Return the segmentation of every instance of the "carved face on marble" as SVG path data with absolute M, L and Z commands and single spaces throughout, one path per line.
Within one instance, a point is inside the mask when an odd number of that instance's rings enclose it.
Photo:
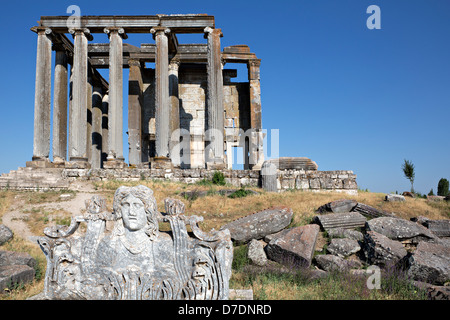
M 139 199 L 132 195 L 130 195 L 125 198 L 121 201 L 122 211 L 122 215 L 123 223 L 125 228 L 131 231 L 137 231 L 142 229 L 147 225 L 147 220 L 145 208 L 143 202 Z
M 143 230 L 153 241 L 158 235 L 158 214 L 156 202 L 152 190 L 146 187 L 142 186 L 131 187 L 121 186 L 115 192 L 113 205 L 114 213 L 117 218 L 122 218 L 123 225 L 118 228 L 124 228 L 130 231 L 136 231 Z M 121 234 L 123 230 L 118 230 L 119 234 Z

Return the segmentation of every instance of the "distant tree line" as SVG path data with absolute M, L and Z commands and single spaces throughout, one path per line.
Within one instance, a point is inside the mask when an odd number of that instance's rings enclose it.
M 410 181 L 411 185 L 411 193 L 415 193 L 414 189 L 415 169 L 414 164 L 410 161 L 405 159 L 402 168 L 404 176 Z M 441 178 L 438 183 L 437 191 L 437 195 L 442 196 L 447 196 L 449 193 L 449 181 L 445 178 Z M 433 189 L 432 188 L 428 194 L 429 195 L 434 195 Z

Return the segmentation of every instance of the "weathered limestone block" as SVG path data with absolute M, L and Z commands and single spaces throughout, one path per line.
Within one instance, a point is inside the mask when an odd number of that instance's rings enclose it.
M 434 284 L 441 285 L 450 279 L 450 247 L 443 246 L 438 244 L 420 242 L 416 250 L 408 259 L 408 275 L 412 277 L 416 280 Z
M 21 252 L 17 252 L 2 250 L 0 250 L 0 266 L 17 265 L 26 265 L 33 268 L 36 264 L 36 260 L 30 255 L 27 253 Z
M 320 229 L 318 225 L 311 224 L 309 225 L 301 226 L 289 229 L 285 232 L 281 232 L 279 236 L 272 239 L 266 247 L 267 255 L 270 259 L 285 265 L 297 267 L 310 267 L 315 249 L 316 243 Z
M 314 178 L 309 180 L 310 188 L 313 189 L 320 189 L 320 182 L 319 178 Z
M 387 194 L 385 197 L 385 201 L 392 202 L 402 202 L 406 201 L 405 197 L 403 195 L 391 194 Z
M 6 266 L 0 266 L 0 292 L 4 292 L 4 289 L 10 286 L 21 283 L 27 283 L 33 281 L 35 273 L 34 269 L 32 267 L 25 265 L 8 265 Z
M 429 230 L 423 226 L 415 222 L 399 218 L 389 217 L 380 217 L 367 221 L 366 225 L 366 229 L 380 233 L 391 239 L 401 241 L 410 241 L 413 243 L 417 243 L 420 241 L 438 241 L 438 237 Z
M 365 216 L 369 218 L 375 218 L 383 216 L 394 216 L 391 214 L 375 208 L 362 203 L 358 203 L 354 209 L 352 210 L 360 213 Z
M 364 239 L 364 235 L 360 232 L 355 230 L 340 228 L 332 228 L 334 229 L 329 229 L 327 232 L 329 237 L 332 238 L 346 238 L 353 239 L 358 241 L 362 241 Z
M 366 218 L 357 212 L 350 212 L 346 213 L 338 213 L 319 215 L 315 217 L 315 221 L 320 224 L 323 229 L 327 231 L 331 229 L 336 228 L 352 229 L 360 227 L 364 227 L 366 222 Z
M 316 264 L 322 269 L 329 272 L 338 271 L 346 271 L 354 267 L 360 267 L 359 263 L 354 260 L 346 260 L 341 257 L 335 255 L 329 254 L 325 254 L 327 255 L 318 255 L 314 258 L 315 264 Z
M 306 190 L 310 188 L 309 184 L 309 180 L 302 178 L 299 176 L 296 177 L 295 183 L 296 189 Z
M 357 240 L 346 238 L 336 238 L 331 240 L 331 242 L 327 248 L 327 251 L 334 255 L 338 256 L 342 258 L 345 258 L 359 251 L 360 251 L 361 248 Z
M 273 207 L 235 220 L 221 227 L 221 230 L 229 230 L 231 234 L 231 238 L 238 243 L 245 243 L 253 239 L 260 239 L 269 234 L 275 233 L 285 228 L 290 224 L 293 214 L 292 209 L 285 207 Z
M 185 206 L 181 201 L 173 199 L 165 199 L 165 213 L 159 212 L 151 189 L 141 185 L 136 187 L 120 187 L 115 192 L 112 213 L 106 211 L 104 203 L 100 198 L 94 198 L 86 203 L 87 214 L 74 217 L 70 226 L 46 228 L 44 234 L 38 241 L 47 258 L 47 268 L 44 287 L 44 295 L 46 299 L 92 299 L 125 300 L 196 299 L 196 300 L 229 299 L 229 280 L 231 275 L 232 243 L 228 230 L 204 232 L 198 227 L 198 222 L 203 221 L 202 217 L 184 215 Z M 159 230 L 160 222 L 170 223 L 171 233 Z M 79 223 L 87 223 L 86 231 L 83 235 L 78 229 Z M 189 225 L 192 233 L 186 232 Z
M 407 255 L 407 251 L 403 246 L 401 242 L 392 240 L 382 234 L 372 231 L 368 231 L 365 236 L 364 248 L 364 252 L 369 263 L 377 265 L 384 266 L 392 264 L 395 264 L 402 259 Z
M 355 208 L 358 203 L 356 201 L 348 199 L 341 199 L 339 200 L 333 201 L 326 204 L 318 208 L 318 212 L 322 213 L 326 212 L 341 213 L 350 212 Z
M 424 224 L 424 226 L 428 228 L 432 233 L 439 237 L 450 237 L 450 220 L 427 220 Z
M 0 245 L 2 245 L 8 241 L 13 237 L 13 232 L 6 226 L 2 224 L 0 224 Z
M 259 266 L 263 266 L 267 264 L 267 258 L 266 253 L 265 253 L 263 244 L 260 241 L 253 239 L 248 243 L 248 257 L 250 261 L 254 264 Z
M 343 188 L 346 189 L 357 189 L 357 184 L 355 180 L 350 178 L 349 179 L 345 179 L 341 180 L 343 181 Z
M 0 292 L 3 292 L 4 289 L 19 283 L 27 283 L 33 281 L 35 273 L 34 268 L 36 260 L 27 253 L 0 250 Z

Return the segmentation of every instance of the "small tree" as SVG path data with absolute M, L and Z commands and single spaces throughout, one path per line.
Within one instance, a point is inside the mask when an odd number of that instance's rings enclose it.
M 411 161 L 405 160 L 404 159 L 404 164 L 402 165 L 402 169 L 405 176 L 410 182 L 411 184 L 411 192 L 414 193 L 413 183 L 414 183 L 415 174 L 414 169 L 414 165 Z
M 432 188 L 428 194 L 430 196 L 434 196 L 434 192 Z
M 438 185 L 437 194 L 440 196 L 447 196 L 449 193 L 449 182 L 447 179 L 443 178 L 441 178 L 438 183 Z

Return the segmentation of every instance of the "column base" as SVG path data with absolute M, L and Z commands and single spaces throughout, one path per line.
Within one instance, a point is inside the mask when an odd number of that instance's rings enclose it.
M 227 164 L 218 162 L 207 162 L 206 164 L 206 168 L 209 170 L 223 170 L 227 169 Z
M 167 157 L 155 157 L 150 159 L 150 168 L 153 169 L 173 169 L 173 167 L 171 159 Z
M 47 158 L 34 157 L 33 156 L 32 161 L 26 161 L 26 167 L 37 168 L 53 168 L 55 167 L 53 163 Z
M 70 160 L 65 162 L 65 168 L 70 169 L 90 169 L 91 167 L 90 163 L 89 163 L 87 158 L 83 158 L 73 157 L 74 158 L 70 158 Z
M 128 166 L 123 159 L 107 159 L 107 161 L 104 161 L 103 164 L 103 168 L 106 169 L 120 169 L 127 168 Z
M 150 167 L 150 163 L 148 162 L 144 162 L 137 164 L 132 164 L 134 165 L 130 164 L 129 167 L 129 168 L 140 169 L 149 169 Z
M 52 162 L 55 168 L 65 168 L 65 162 L 66 162 L 63 158 L 59 157 L 55 157 L 54 155 L 53 160 L 53 162 Z

